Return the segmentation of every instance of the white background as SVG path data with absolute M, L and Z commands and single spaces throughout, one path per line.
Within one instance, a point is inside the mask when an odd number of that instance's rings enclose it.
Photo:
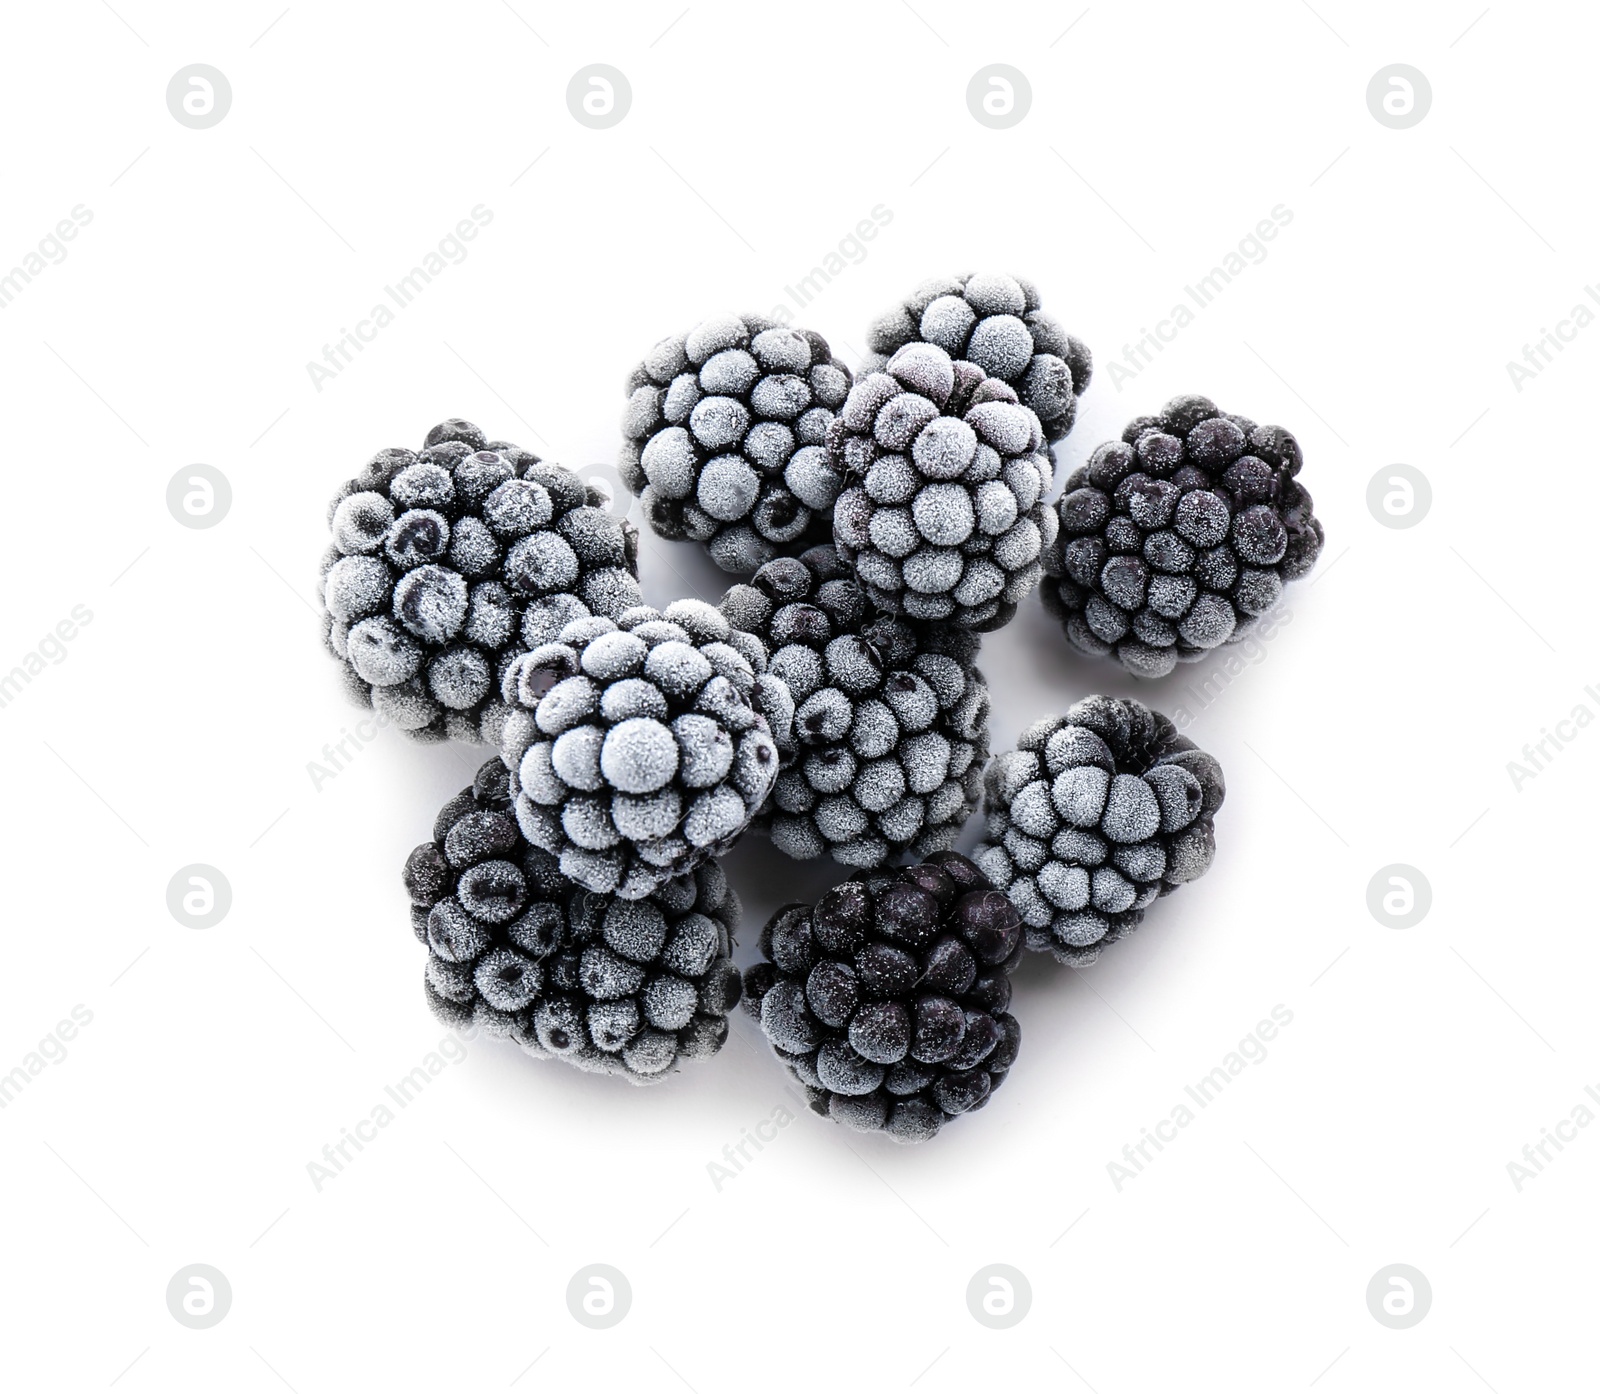
M 1591 1250 L 1600 1129 L 1586 1128 L 1518 1191 L 1506 1167 L 1600 1083 L 1590 876 L 1600 732 L 1591 726 L 1518 791 L 1506 766 L 1600 682 L 1593 621 L 1595 329 L 1517 391 L 1506 369 L 1596 278 L 1594 18 L 1575 5 L 1280 3 L 1204 5 L 713 4 L 199 5 L 74 0 L 8 11 L 2 270 L 82 203 L 93 222 L 0 312 L 7 487 L 0 672 L 82 604 L 94 618 L 0 713 L 8 798 L 0 1072 L 20 1064 L 78 1003 L 94 1020 L 0 1112 L 5 1211 L 3 1382 L 22 1390 L 659 1389 L 962 1388 L 1360 1390 L 1573 1388 L 1597 1296 Z M 748 1018 L 719 1057 L 642 1091 L 479 1042 L 320 1192 L 306 1167 L 437 1045 L 398 870 L 486 752 L 380 738 L 317 790 L 307 768 L 351 723 L 311 615 L 326 498 L 368 455 L 456 414 L 572 465 L 613 458 L 625 372 L 651 342 L 719 308 L 769 310 L 879 203 L 893 221 L 800 315 L 855 362 L 868 318 L 928 274 L 989 266 L 1028 274 L 1099 365 L 1061 467 L 1180 390 L 1297 432 L 1328 543 L 1317 573 L 1288 592 L 1292 620 L 1187 730 L 1228 772 L 1215 867 L 1086 972 L 1031 959 L 1018 976 L 1021 1058 L 990 1106 L 919 1149 L 852 1134 L 801 1111 Z M 1149 687 L 1076 658 L 1034 600 L 980 658 L 995 690 L 994 745 L 1095 689 L 1178 709 L 1191 668 Z M 352 364 L 318 391 L 305 368 L 479 203 L 493 222 Z M 1265 1055 L 1119 1191 L 1107 1168 L 1280 1003 L 1294 1014 Z M 1293 222 L 1150 366 L 1115 386 L 1108 366 L 1280 203 Z M 770 907 L 841 878 L 746 842 L 728 860 L 746 903 L 741 963 Z M 567 1311 L 568 1278 L 597 1261 L 628 1275 L 633 1308 L 612 1330 L 586 1330 Z M 587 130 L 567 110 L 568 78 L 599 61 L 628 75 L 633 107 L 613 129 Z M 1012 129 L 985 129 L 964 100 L 973 72 L 998 61 L 1028 75 L 1033 107 Z M 171 75 L 197 61 L 227 74 L 233 106 L 212 129 L 186 129 L 164 103 Z M 168 479 L 199 462 L 228 477 L 233 506 L 216 528 L 186 530 L 166 510 Z M 167 912 L 167 881 L 189 862 L 221 869 L 234 903 L 214 929 L 189 929 Z M 1368 79 L 1396 61 L 1427 74 L 1433 107 L 1412 129 L 1388 130 L 1367 109 Z M 990 1331 L 968 1315 L 967 1281 L 991 1262 L 1026 1274 L 1033 1306 L 1017 1326 Z M 233 1306 L 211 1330 L 187 1330 L 166 1309 L 168 1279 L 197 1262 L 228 1276 Z M 1395 1262 L 1427 1274 L 1433 1305 L 1420 1325 L 1391 1331 L 1368 1313 L 1368 1279 Z M 1365 503 L 1369 479 L 1402 462 L 1432 482 L 1433 508 L 1414 529 L 1380 527 Z M 1367 882 L 1390 862 L 1420 868 L 1434 891 L 1425 920 L 1398 931 L 1368 913 Z M 688 548 L 652 544 L 643 563 L 650 598 L 718 594 L 722 578 Z M 707 1167 L 781 1106 L 799 1115 L 718 1190 Z

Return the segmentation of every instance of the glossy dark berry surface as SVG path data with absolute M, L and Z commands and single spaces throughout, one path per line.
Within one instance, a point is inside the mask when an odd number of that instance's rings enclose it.
M 602 497 L 570 472 L 508 442 L 490 441 L 471 423 L 453 418 L 432 428 L 421 450 L 380 450 L 329 506 L 332 544 L 323 558 L 319 583 L 325 643 L 340 663 L 352 699 L 376 709 L 412 739 L 497 742 L 506 710 L 500 688 L 509 660 L 581 615 L 613 615 L 640 603 L 636 530 L 604 510 Z
M 813 1111 L 857 1130 L 885 1132 L 897 1142 L 921 1142 L 934 1136 L 950 1118 L 982 1108 L 1016 1059 L 1021 1030 L 1009 1012 L 1011 971 L 1023 950 L 1023 929 L 1016 909 L 967 858 L 942 851 L 915 867 L 836 886 L 812 906 L 797 904 L 780 909 L 761 934 L 763 961 L 745 974 L 744 1001 L 782 1062 L 804 1089 Z
M 424 990 L 439 1019 L 513 1040 L 532 1056 L 557 1058 L 586 1071 L 620 1075 L 639 1085 L 662 1079 L 679 1061 L 713 1055 L 727 1038 L 727 1014 L 740 996 L 740 978 L 730 959 L 740 904 L 716 861 L 706 861 L 691 873 L 667 882 L 646 898 L 631 901 L 586 891 L 563 876 L 556 858 L 524 840 L 511 809 L 510 778 L 503 765 L 494 760 L 481 768 L 476 782 L 440 810 L 432 840 L 415 848 L 405 866 L 404 881 L 412 903 L 412 929 L 429 951 Z
M 1282 596 L 1284 584 L 1312 570 L 1325 539 L 1309 495 L 1296 478 L 1303 460 L 1298 442 L 1288 431 L 1223 413 L 1204 397 L 1188 396 L 1172 399 L 1158 416 L 1136 418 L 1118 441 L 1102 445 L 1070 476 L 1056 507 L 1058 534 L 1043 556 L 1048 578 L 1040 591 L 1047 610 L 1061 622 L 1071 645 L 1089 655 L 1112 656 L 1137 677 L 1160 677 L 1222 645 L 1245 637 Z
M 1082 967 L 1138 925 L 1153 900 L 1205 874 L 1215 854 L 1213 817 L 1226 795 L 1220 764 L 1178 732 L 1169 719 L 1133 701 L 1094 695 L 1078 703 L 1063 716 L 1041 720 L 1022 734 L 1016 750 L 995 757 L 985 776 L 986 841 L 974 852 L 975 862 L 1020 911 L 1030 948 L 1050 952 L 1061 962 Z

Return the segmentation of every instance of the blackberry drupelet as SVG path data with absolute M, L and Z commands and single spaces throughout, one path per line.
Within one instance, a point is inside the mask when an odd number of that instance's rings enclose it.
M 637 531 L 605 513 L 599 497 L 568 471 L 504 441 L 488 442 L 476 425 L 454 418 L 432 428 L 420 452 L 396 448 L 379 451 L 329 506 L 333 543 L 324 556 L 319 583 L 326 645 L 339 660 L 352 699 L 387 715 L 403 733 L 420 740 L 498 741 L 506 707 L 498 694 L 509 659 L 582 614 L 615 614 L 642 601 L 637 578 Z
M 555 857 L 523 840 L 511 810 L 510 775 L 499 761 L 482 767 L 473 786 L 449 802 L 437 817 L 433 841 L 416 847 L 404 867 L 414 931 L 429 950 L 424 986 L 430 1006 L 447 1025 L 473 1025 L 493 1036 L 511 1038 L 532 1056 L 558 1058 L 587 1071 L 622 1075 L 635 1085 L 659 1081 L 680 1060 L 712 1056 L 728 1036 L 727 1014 L 740 996 L 740 978 L 729 956 L 740 913 L 739 901 L 715 860 L 664 884 L 647 898 L 630 901 L 586 892 L 562 875 Z
M 787 686 L 795 705 L 792 739 L 779 744 L 784 766 L 755 826 L 791 857 L 802 859 L 828 854 L 845 865 L 873 869 L 905 850 L 920 858 L 950 847 L 977 804 L 988 747 L 989 688 L 974 663 L 979 640 L 970 632 L 876 613 L 832 546 L 824 543 L 795 558 L 776 558 L 727 592 L 720 609 L 734 627 L 757 634 L 771 653 L 768 672 Z
M 1120 441 L 1102 444 L 1069 479 L 1057 506 L 1059 535 L 1043 556 L 1051 578 L 1042 587 L 1044 607 L 1062 623 L 1071 645 L 1087 654 L 1113 655 L 1135 676 L 1157 678 L 1227 642 L 1242 639 L 1279 600 L 1285 583 L 1312 570 L 1325 538 L 1308 493 L 1295 478 L 1303 464 L 1300 445 L 1289 431 L 1223 413 L 1205 397 L 1185 396 L 1172 399 L 1157 417 L 1139 417 L 1127 426 Z
M 1011 994 L 1010 971 L 1023 952 L 1023 931 L 1015 908 L 966 857 L 942 851 L 917 866 L 832 888 L 813 907 L 798 903 L 781 909 L 761 932 L 762 962 L 745 973 L 744 1003 L 793 1077 L 803 1086 L 814 1111 L 860 1131 L 885 1131 L 898 1142 L 919 1142 L 934 1136 L 949 1118 L 983 1107 L 1016 1058 L 1021 1030 L 1007 1010 Z
M 916 343 L 897 350 L 884 369 L 858 380 L 829 432 L 829 456 L 847 481 L 834 512 L 834 542 L 874 604 L 891 613 L 984 631 L 1006 624 L 1041 575 L 1040 552 L 1055 539 L 1056 518 L 1043 499 L 1053 479 L 1038 418 L 1005 382 L 933 345 Z
M 1040 308 L 1039 292 L 1030 281 L 1000 273 L 933 278 L 923 281 L 904 301 L 874 321 L 867 331 L 868 355 L 861 372 L 880 371 L 894 352 L 912 342 L 936 344 L 955 359 L 969 361 L 1013 387 L 1022 403 L 1037 414 L 1048 442 L 1058 441 L 1068 433 L 1076 417 L 1078 399 L 1091 381 L 1092 361 L 1089 349 Z
M 1215 854 L 1213 818 L 1226 793 L 1219 762 L 1179 734 L 1169 719 L 1134 701 L 1094 695 L 1074 705 L 1065 716 L 1043 719 L 1022 734 L 1016 750 L 994 758 L 986 774 L 987 839 L 974 853 L 974 861 L 1021 912 L 1030 948 L 1048 951 L 1063 963 L 1082 967 L 1137 926 L 1153 900 L 1205 874 Z
M 689 333 L 660 341 L 629 376 L 619 469 L 625 483 L 642 500 L 650 527 L 664 538 L 700 541 L 723 570 L 745 576 L 774 556 L 793 553 L 828 535 L 828 519 L 841 484 L 824 451 L 826 430 L 850 388 L 851 376 L 819 334 L 785 327 L 763 316 L 726 314 L 704 320 Z
M 503 723 L 502 758 L 513 777 L 515 816 L 529 842 L 558 857 L 562 874 L 589 890 L 637 900 L 731 846 L 769 795 L 779 769 L 778 737 L 786 739 L 794 708 L 785 684 L 766 674 L 767 654 L 759 639 L 733 628 L 713 605 L 682 599 L 661 612 L 642 605 L 622 612 L 615 621 L 600 617 L 577 618 L 550 641 L 514 658 L 507 668 L 502 694 L 513 709 Z

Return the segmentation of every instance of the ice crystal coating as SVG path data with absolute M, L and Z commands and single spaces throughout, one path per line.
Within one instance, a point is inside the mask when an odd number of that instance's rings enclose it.
M 1295 477 L 1303 464 L 1299 443 L 1288 431 L 1223 413 L 1204 397 L 1186 396 L 1170 400 L 1159 416 L 1136 418 L 1118 441 L 1103 444 L 1070 476 L 1056 506 L 1058 537 L 1043 553 L 1048 578 L 1040 591 L 1045 608 L 1061 622 L 1071 646 L 1088 655 L 1112 656 L 1135 676 L 1154 678 L 1247 636 L 1280 599 L 1286 583 L 1311 571 L 1323 545 L 1324 528 L 1313 515 L 1311 497 Z
M 789 690 L 767 672 L 767 653 L 759 638 L 735 628 L 713 605 L 682 599 L 659 611 L 641 605 L 621 612 L 615 620 L 583 616 L 507 665 L 501 691 L 511 710 L 502 725 L 501 757 L 513 776 L 516 819 L 529 842 L 558 857 L 562 873 L 589 890 L 637 900 L 731 846 L 769 795 L 779 771 L 779 741 L 788 739 L 793 710 Z
M 1022 734 L 1017 749 L 995 757 L 985 776 L 986 840 L 973 852 L 976 863 L 1021 912 L 1030 948 L 1052 953 L 1061 962 L 1081 967 L 1136 927 L 1153 900 L 1205 874 L 1215 854 L 1213 819 L 1226 794 L 1219 762 L 1179 734 L 1169 719 L 1131 700 L 1092 695 L 1061 716 L 1041 720 Z
M 991 377 L 999 378 L 1015 390 L 1019 401 L 1039 417 L 1047 442 L 1057 442 L 1071 430 L 1079 399 L 1092 377 L 1090 350 L 1041 309 L 1038 290 L 1029 280 L 1002 274 L 952 276 L 926 279 L 907 298 L 874 321 L 867 331 L 869 354 L 862 367 L 863 374 L 882 370 L 894 352 L 915 341 L 935 345 L 955 359 L 974 363 Z
M 499 689 L 513 656 L 545 641 L 572 619 L 592 614 L 612 616 L 642 601 L 637 576 L 637 531 L 604 511 L 602 498 L 570 472 L 506 441 L 488 441 L 472 423 L 453 418 L 433 427 L 419 452 L 398 448 L 379 451 L 341 490 L 328 509 L 332 544 L 323 557 L 319 582 L 324 642 L 340 663 L 352 700 L 374 708 L 412 739 L 497 743 L 507 710 Z
M 626 485 L 641 498 L 650 527 L 664 538 L 699 541 L 723 570 L 745 576 L 776 555 L 790 555 L 827 536 L 828 522 L 841 483 L 825 451 L 826 431 L 850 388 L 851 376 L 819 333 L 786 327 L 760 316 L 726 314 L 704 320 L 688 333 L 660 341 L 628 377 L 619 470 Z
M 795 708 L 792 739 L 781 744 L 784 767 L 756 823 L 787 854 L 801 860 L 826 854 L 847 865 L 871 869 L 906 851 L 919 858 L 950 847 L 977 804 L 988 747 L 989 688 L 973 663 L 979 642 L 971 632 L 877 613 L 831 545 L 820 545 L 795 558 L 776 558 L 726 594 L 720 609 L 733 625 L 757 634 L 771 653 L 768 673 L 788 686 Z
M 563 875 L 555 857 L 525 841 L 511 810 L 511 778 L 501 762 L 490 761 L 473 783 L 439 812 L 432 840 L 413 850 L 404 872 L 414 931 L 429 951 L 424 987 L 430 1007 L 445 1022 L 513 1040 L 532 1056 L 557 1059 L 590 1072 L 620 1075 L 637 1085 L 660 1081 L 681 1060 L 712 1056 L 727 1038 L 727 1014 L 740 998 L 740 979 L 730 957 L 741 908 L 718 863 L 712 859 L 636 901 L 586 891 Z
M 830 460 L 847 481 L 834 510 L 834 543 L 873 603 L 889 613 L 986 632 L 1007 623 L 1041 576 L 1041 552 L 1055 540 L 1056 516 L 1044 501 L 1053 477 L 1039 420 L 1005 382 L 931 344 L 913 343 L 896 351 L 883 368 L 858 380 L 828 434 Z
M 914 867 L 836 886 L 813 906 L 796 904 L 781 908 L 761 933 L 763 961 L 745 973 L 743 1002 L 792 1076 L 804 1087 L 812 1110 L 856 1130 L 885 1132 L 898 1142 L 921 1142 L 934 1136 L 949 1119 L 982 1107 L 1010 1070 L 1020 1043 L 1020 1027 L 1007 1010 L 1011 996 L 1010 971 L 1023 952 L 1023 933 L 1016 909 L 966 857 L 943 851 Z

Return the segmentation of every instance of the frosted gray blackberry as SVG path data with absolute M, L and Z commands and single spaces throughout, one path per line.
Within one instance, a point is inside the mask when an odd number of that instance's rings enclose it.
M 913 343 L 896 351 L 884 368 L 857 381 L 829 432 L 829 457 L 848 483 L 834 506 L 834 542 L 873 603 L 889 613 L 983 631 L 1004 625 L 1041 576 L 1040 553 L 1055 540 L 1056 517 L 1044 500 L 1053 476 L 1039 420 L 1005 382 L 931 344 Z
M 639 602 L 636 528 L 607 514 L 601 496 L 570 472 L 506 441 L 488 441 L 472 423 L 452 418 L 431 429 L 420 452 L 397 448 L 380 451 L 340 491 L 328 510 L 333 543 L 323 557 L 319 582 L 325 644 L 340 662 L 352 700 L 385 714 L 404 734 L 419 740 L 452 739 L 497 744 L 506 709 L 499 690 L 511 656 L 551 637 L 572 619 L 591 613 L 613 615 Z
M 1181 396 L 1169 402 L 1159 416 L 1135 418 L 1118 441 L 1101 444 L 1070 478 L 1057 505 L 1058 537 L 1045 551 L 1044 605 L 1062 624 L 1072 647 L 1090 655 L 1113 656 L 1136 677 L 1164 677 L 1180 662 L 1198 661 L 1216 647 L 1243 639 L 1279 601 L 1286 583 L 1312 570 L 1324 542 L 1324 528 L 1313 515 L 1311 497 L 1295 477 L 1303 465 L 1300 445 L 1289 431 L 1223 413 L 1203 396 Z
M 980 1109 L 1007 1075 L 1020 1045 L 1020 1028 L 1010 1013 L 1010 972 L 1023 952 L 1023 929 L 1014 906 L 964 856 L 942 851 L 919 865 L 836 886 L 812 906 L 796 903 L 779 910 L 760 935 L 763 960 L 745 974 L 743 1002 L 792 1076 L 803 1086 L 812 1111 L 857 1130 L 886 1132 L 896 1142 L 921 1142 L 935 1135 L 950 1118 Z
M 1169 719 L 1131 700 L 1092 695 L 1061 716 L 1041 720 L 1022 734 L 1016 750 L 995 757 L 985 777 L 986 840 L 974 851 L 974 861 L 1020 911 L 1030 948 L 1052 953 L 1061 962 L 1081 967 L 1137 926 L 1153 900 L 1205 874 L 1215 852 L 1213 819 L 1226 794 L 1219 762 L 1179 734 Z
M 794 708 L 786 685 L 767 674 L 767 653 L 759 638 L 735 629 L 713 605 L 682 599 L 659 611 L 641 606 L 622 611 L 615 620 L 593 617 L 575 619 L 550 640 L 512 659 L 506 670 L 502 694 L 512 709 L 503 723 L 502 760 L 514 774 L 515 816 L 529 842 L 558 857 L 562 873 L 589 890 L 637 900 L 733 844 L 771 792 L 779 767 L 778 739 L 786 739 Z
M 1078 399 L 1091 381 L 1092 361 L 1089 349 L 1040 308 L 1040 295 L 1031 281 L 1002 274 L 967 275 L 933 278 L 922 282 L 904 301 L 874 321 L 867 331 L 868 356 L 862 366 L 863 374 L 883 369 L 891 355 L 909 343 L 922 342 L 939 346 L 954 359 L 970 361 L 1015 389 L 1021 402 L 1038 416 L 1048 443 L 1066 436 L 1075 421 Z
M 555 857 L 525 842 L 512 815 L 508 771 L 493 760 L 480 769 L 477 780 L 440 811 L 432 841 L 415 848 L 404 868 L 414 932 L 429 950 L 424 986 L 430 1006 L 447 1025 L 473 1024 L 493 1037 L 511 1038 L 532 1056 L 557 1058 L 586 1071 L 624 1076 L 636 1085 L 659 1081 L 681 1060 L 712 1056 L 727 1038 L 727 1015 L 740 996 L 740 978 L 730 959 L 741 905 L 715 860 L 661 886 L 647 898 L 631 901 L 586 892 L 562 875 Z
M 619 470 L 626 485 L 641 498 L 650 527 L 663 537 L 701 542 L 722 569 L 745 576 L 776 555 L 790 555 L 828 536 L 828 522 L 840 483 L 824 449 L 826 430 L 850 388 L 851 376 L 818 333 L 788 328 L 761 316 L 724 314 L 704 320 L 689 333 L 660 341 L 628 377 Z
M 974 663 L 979 640 L 972 632 L 877 613 L 832 546 L 822 544 L 795 558 L 777 558 L 728 591 L 720 609 L 735 627 L 756 633 L 770 651 L 769 673 L 787 685 L 795 707 L 791 738 L 779 743 L 784 766 L 755 823 L 780 849 L 799 860 L 828 854 L 845 865 L 874 869 L 904 851 L 918 857 L 951 847 L 978 801 L 988 748 L 989 689 Z

